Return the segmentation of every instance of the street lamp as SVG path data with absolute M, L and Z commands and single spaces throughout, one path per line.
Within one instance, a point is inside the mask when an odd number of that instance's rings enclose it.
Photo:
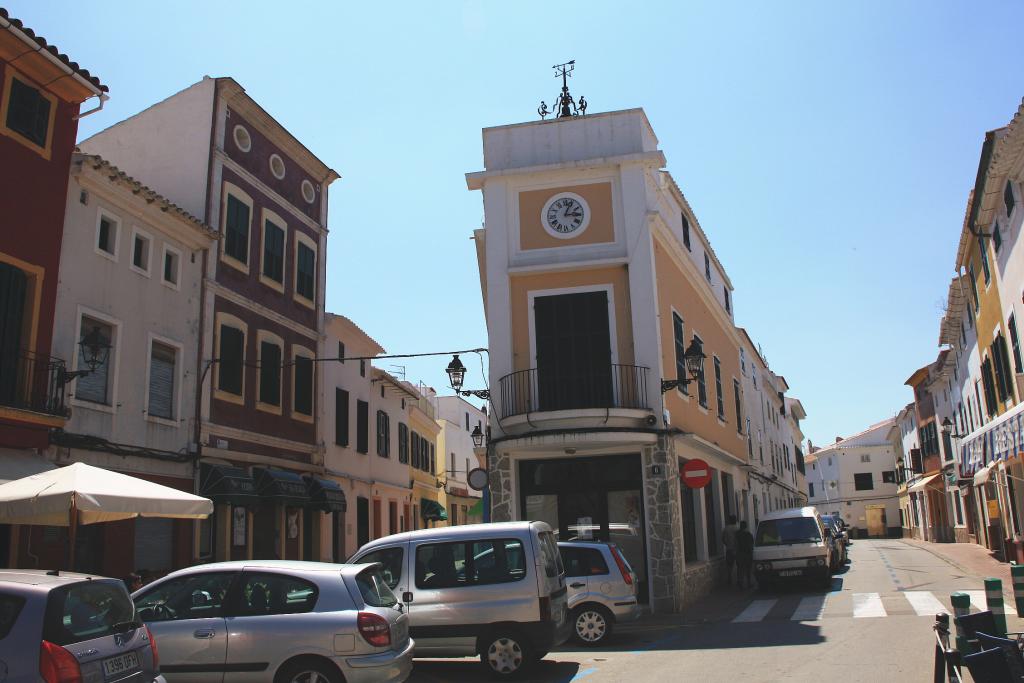
M 472 431 L 471 436 L 473 443 L 476 448 L 482 447 L 484 439 L 484 435 L 479 424 L 477 424 Z
M 64 372 L 63 379 L 65 384 L 77 378 L 90 374 L 107 362 L 111 346 L 109 342 L 100 331 L 99 326 L 94 326 L 77 344 L 81 350 L 81 357 L 87 369 Z
M 953 425 L 948 416 L 943 419 L 941 426 L 942 432 L 946 435 L 956 439 L 962 439 L 965 435 L 953 432 Z
M 459 354 L 453 354 L 453 358 L 446 369 L 452 387 L 456 394 L 464 396 L 474 396 L 483 400 L 490 400 L 490 390 L 463 390 L 462 388 L 466 372 L 466 368 L 459 358 Z
M 703 375 L 703 364 L 705 357 L 702 350 L 702 343 L 694 337 L 689 346 L 684 353 L 684 362 L 686 373 L 690 376 L 668 380 L 665 379 L 661 380 L 661 392 L 664 393 L 674 388 L 687 385 L 694 381 Z

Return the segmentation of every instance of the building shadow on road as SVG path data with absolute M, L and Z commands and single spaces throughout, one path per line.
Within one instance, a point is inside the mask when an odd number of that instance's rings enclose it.
M 492 680 L 483 669 L 478 659 L 468 659 L 461 660 L 443 660 L 415 659 L 412 677 L 408 679 L 410 683 L 437 683 L 453 681 L 468 682 Z M 579 674 L 588 672 L 581 672 L 581 663 L 575 662 L 546 660 L 537 663 L 525 679 L 533 683 L 564 683 L 571 680 Z M 588 652 L 588 657 L 593 655 Z

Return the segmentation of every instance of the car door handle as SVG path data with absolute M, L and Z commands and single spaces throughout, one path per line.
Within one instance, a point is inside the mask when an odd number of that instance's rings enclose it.
M 193 636 L 197 639 L 210 639 L 214 638 L 215 634 L 215 629 L 199 629 L 194 631 Z
M 578 582 L 570 584 L 570 587 L 575 588 L 581 588 L 585 587 L 586 584 Z
M 402 601 L 408 603 L 413 601 L 413 596 L 412 592 L 404 592 L 402 595 Z

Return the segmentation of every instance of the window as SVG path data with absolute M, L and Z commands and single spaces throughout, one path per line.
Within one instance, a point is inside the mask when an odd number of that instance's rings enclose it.
M 135 610 L 123 583 L 115 580 L 90 581 L 61 585 L 50 591 L 46 598 L 46 608 L 42 628 L 42 639 L 57 645 L 66 646 L 111 636 L 120 631 L 118 626 L 126 622 L 136 622 Z M 23 623 L 21 630 L 27 628 Z
M 1010 336 L 1015 373 L 1024 373 L 1024 363 L 1022 363 L 1022 358 L 1019 335 L 1014 314 L 1011 313 L 1007 324 Z
M 281 407 L 281 379 L 283 354 L 282 349 L 282 342 L 276 340 L 266 339 L 260 341 L 259 350 L 259 384 L 258 401 L 269 406 Z
M 990 284 L 991 278 L 990 266 L 988 256 L 986 241 L 984 237 L 978 237 L 978 246 L 982 267 L 984 279 L 986 286 Z
M 52 119 L 55 109 L 55 101 L 26 81 L 14 76 L 11 72 L 7 94 L 5 124 L 7 129 L 17 134 L 23 139 L 40 150 L 45 152 L 49 146 Z
M 377 455 L 386 458 L 390 456 L 390 417 L 383 411 L 377 410 Z
M 311 302 L 315 301 L 316 256 L 314 248 L 304 239 L 297 234 L 296 252 L 296 275 L 295 290 L 297 295 Z
M 236 125 L 233 129 L 233 138 L 237 147 L 243 152 L 247 152 L 251 150 L 252 142 L 251 137 L 247 130 L 242 125 Z
M 741 400 L 740 385 L 739 381 L 734 379 L 733 381 L 735 409 L 736 413 L 736 424 L 737 432 L 741 434 L 743 433 L 742 411 L 741 404 Z
M 676 370 L 676 378 L 679 379 L 687 378 L 685 359 L 685 347 L 684 324 L 683 320 L 678 313 L 672 312 Z M 676 388 L 685 395 L 688 395 L 688 386 L 685 384 L 681 384 Z
M 242 329 L 223 323 L 220 327 L 219 339 L 220 343 L 218 357 L 218 390 L 241 397 L 243 390 L 243 370 L 245 333 Z
M 882 471 L 882 483 L 896 483 L 895 471 Z
M 722 385 L 721 368 L 719 357 L 714 357 L 714 365 L 716 389 L 717 415 L 720 419 L 724 420 L 725 416 L 724 401 Z
M 269 156 L 269 165 L 272 175 L 276 178 L 280 180 L 284 178 L 286 174 L 286 168 L 282 158 L 276 153 Z
M 300 355 L 297 351 L 294 357 L 294 391 L 293 406 L 294 412 L 304 416 L 313 417 L 313 398 L 314 386 L 312 354 Z
M 687 249 L 692 251 L 691 243 L 690 238 L 690 228 L 688 220 L 685 214 L 681 215 L 682 221 L 682 226 L 683 242 Z
M 1000 400 L 1005 401 L 1013 396 L 1013 377 L 1010 366 L 1010 361 L 1005 338 L 1001 332 L 994 339 L 992 347 L 992 352 Z
M 470 422 L 469 413 L 467 412 L 463 415 L 465 415 L 465 428 L 467 432 L 470 431 Z
M 282 290 L 284 281 L 285 230 L 280 223 L 270 218 L 265 218 L 263 232 L 263 246 L 262 279 L 271 281 L 266 284 L 277 285 L 276 289 Z
M 342 446 L 348 446 L 349 442 L 349 392 L 336 387 L 335 398 L 335 443 Z
M 229 257 L 244 267 L 248 267 L 249 235 L 249 230 L 251 209 L 249 205 L 231 193 L 227 194 L 226 207 L 224 251 L 225 256 Z
M 700 371 L 697 376 L 698 399 L 699 405 L 707 409 L 707 400 L 706 381 L 704 368 L 702 364 Z M 697 335 L 693 335 L 693 339 L 702 344 L 701 340 Z
M 153 340 L 151 345 L 147 412 L 149 416 L 170 420 L 175 419 L 175 404 L 174 406 L 177 348 Z
M 359 453 L 368 454 L 368 412 L 369 406 L 367 402 L 361 400 L 357 400 L 357 443 L 356 448 Z
M 808 489 L 810 499 L 815 497 L 814 488 L 814 483 L 812 482 L 808 482 Z
M 578 547 L 563 547 L 558 550 L 562 556 L 566 577 L 580 577 L 609 575 L 609 569 L 600 550 Z
M 861 491 L 862 490 L 873 490 L 873 474 L 869 472 L 867 473 L 855 473 L 854 476 L 855 490 Z
M 969 278 L 971 283 L 974 307 L 976 315 L 980 310 L 980 305 L 976 274 L 972 263 L 968 266 Z
M 526 578 L 526 559 L 522 543 L 516 539 L 487 539 L 487 540 L 419 545 L 416 549 L 416 566 L 415 585 L 421 589 L 435 589 L 516 582 Z
M 149 272 L 151 245 L 151 240 L 149 236 L 135 228 L 132 233 L 132 269 L 141 274 L 148 276 Z
M 966 348 L 966 335 L 965 326 L 962 320 L 960 323 L 960 330 L 961 346 Z
M 993 244 L 995 252 L 998 253 L 1001 247 L 1002 239 L 1000 229 L 1000 225 L 998 221 L 996 221 L 993 226 Z
M 100 210 L 98 217 L 96 244 L 96 251 L 102 255 L 115 260 L 117 259 L 117 245 L 120 220 Z
M 315 607 L 318 596 L 318 590 L 315 584 L 300 578 L 278 573 L 262 573 L 245 571 L 239 590 L 237 616 L 243 617 L 248 616 L 279 615 L 311 612 Z
M 860 457 L 860 462 L 864 463 L 868 463 L 871 462 L 871 458 L 870 454 L 862 454 Z
M 990 417 L 995 415 L 997 399 L 994 381 L 992 361 L 991 358 L 987 358 L 981 363 L 982 379 L 985 396 L 986 412 Z
M 1008 179 L 1003 192 L 1004 207 L 1008 218 L 1011 216 L 1015 206 L 1015 202 L 1013 190 L 1011 183 Z
M 431 442 L 429 445 L 429 471 L 432 475 L 437 473 L 435 453 L 435 444 Z
M 711 282 L 712 278 L 711 274 L 711 270 L 709 254 L 705 250 L 704 257 L 705 273 L 707 281 Z
M 307 203 L 312 204 L 316 198 L 315 188 L 309 180 L 304 179 L 301 184 L 301 192 L 303 197 Z
M 420 469 L 420 444 L 421 440 L 420 435 L 413 430 L 411 438 L 411 454 L 412 460 L 411 464 L 413 468 Z
M 398 425 L 398 461 L 402 464 L 407 464 L 409 460 L 409 430 L 407 424 L 399 422 Z
M 725 310 L 731 314 L 731 301 L 729 289 L 726 285 L 723 285 L 723 290 Z
M 383 565 L 380 571 L 382 577 L 390 589 L 394 590 L 398 585 L 402 577 L 404 560 L 404 547 L 386 547 L 369 553 L 359 558 L 357 563 L 366 564 L 379 562 Z
M 962 500 L 959 489 L 954 489 L 953 493 L 954 507 L 956 518 L 956 525 L 964 525 L 964 517 L 963 513 Z
M 137 616 L 145 622 L 172 621 L 218 617 L 223 616 L 223 601 L 235 576 L 235 572 L 210 572 L 193 574 L 165 582 L 134 599 Z
M 163 283 L 171 286 L 172 288 L 177 289 L 179 284 L 181 256 L 178 250 L 164 244 L 163 251 L 163 266 L 162 279 Z
M 365 378 L 366 374 L 366 363 L 365 359 L 360 359 L 360 376 Z
M 114 349 L 112 348 L 105 363 L 98 366 L 96 370 L 75 380 L 74 395 L 77 400 L 106 405 L 111 405 L 111 379 L 113 375 L 111 369 L 114 363 Z M 82 316 L 80 326 L 80 333 L 79 338 L 96 330 L 105 343 L 112 344 L 114 339 L 112 325 L 108 324 L 87 316 Z M 77 369 L 87 369 L 84 349 L 78 347 Z
M 345 350 L 346 352 L 345 344 L 339 340 L 338 345 L 338 357 L 341 364 L 345 364 Z

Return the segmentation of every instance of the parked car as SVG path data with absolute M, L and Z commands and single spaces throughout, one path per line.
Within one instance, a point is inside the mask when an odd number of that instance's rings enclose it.
M 408 616 L 385 582 L 379 565 L 345 565 L 309 562 L 256 560 L 214 563 L 179 570 L 135 592 L 132 597 L 140 617 L 155 634 L 161 647 L 161 670 L 170 683 L 199 683 L 221 678 L 223 671 L 232 671 L 230 680 L 239 683 L 316 683 L 401 682 L 411 674 L 413 642 L 409 636 Z
M 833 548 L 834 570 L 838 570 L 844 566 L 848 559 L 848 536 L 843 526 L 843 522 L 834 515 L 823 515 L 822 518 L 827 527 L 831 529 L 830 539 L 833 543 Z
M 753 555 L 755 573 L 762 588 L 782 579 L 810 579 L 825 587 L 830 585 L 833 562 L 832 555 L 831 529 L 825 525 L 816 508 L 810 506 L 776 511 L 764 515 L 758 524 Z
M 517 676 L 570 636 L 564 568 L 551 528 L 545 522 L 508 522 L 427 529 L 391 535 L 366 544 L 349 560 L 355 562 L 379 562 L 384 568 L 385 581 L 405 602 L 418 656 L 466 657 L 479 656 L 486 671 L 499 677 Z
M 124 583 L 118 579 L 74 573 L 37 570 L 0 570 L 0 681 L 105 681 L 109 683 L 164 683 L 159 673 L 158 647 L 152 633 L 138 618 Z
M 637 577 L 616 544 L 593 541 L 562 541 L 558 546 L 566 572 L 566 582 L 568 589 L 569 620 L 572 627 L 572 635 L 580 643 L 591 646 L 601 645 L 608 641 L 617 623 L 631 621 L 639 618 L 640 610 L 637 595 Z

